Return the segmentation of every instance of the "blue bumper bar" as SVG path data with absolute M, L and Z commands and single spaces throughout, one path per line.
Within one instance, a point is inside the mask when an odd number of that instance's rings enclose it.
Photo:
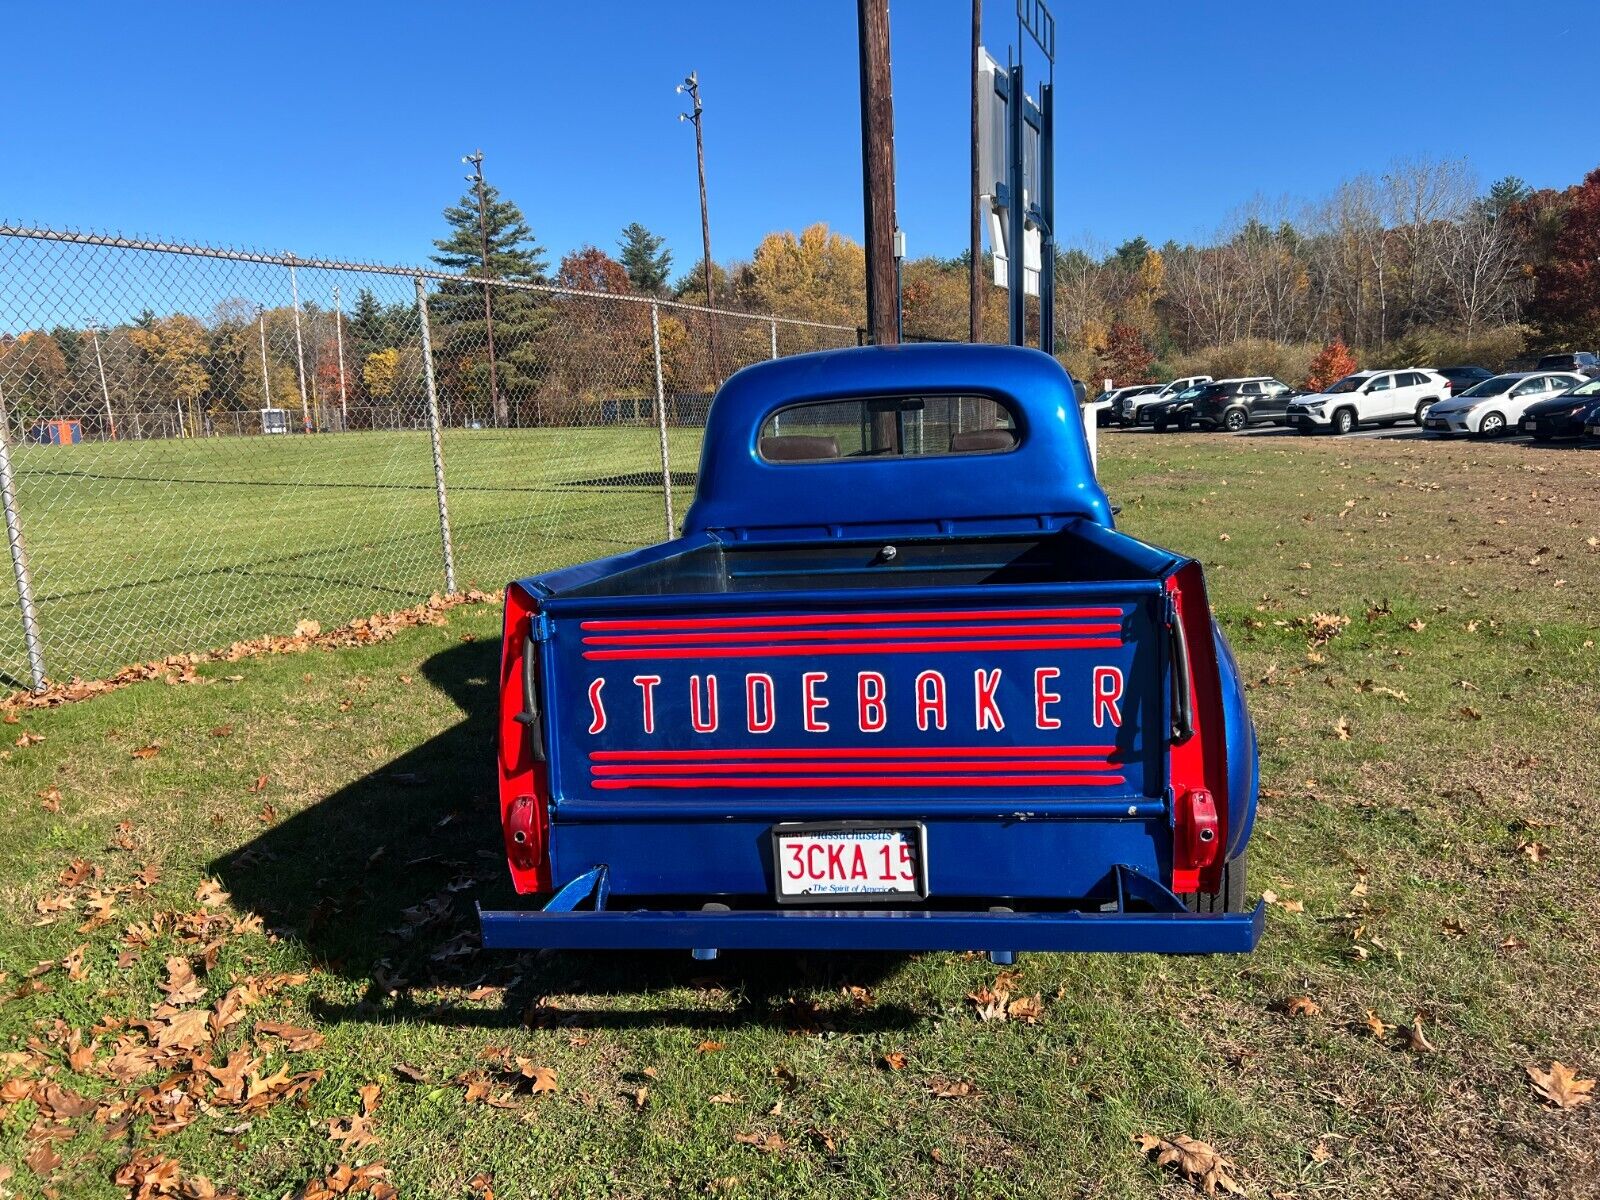
M 794 909 L 743 911 L 481 911 L 480 918 L 485 949 L 525 950 L 542 948 L 641 950 L 657 949 L 918 951 L 1057 952 L 1247 953 L 1255 948 L 1263 930 L 1265 903 L 1248 914 L 1026 912 L 1022 913 L 868 909 L 834 910 Z

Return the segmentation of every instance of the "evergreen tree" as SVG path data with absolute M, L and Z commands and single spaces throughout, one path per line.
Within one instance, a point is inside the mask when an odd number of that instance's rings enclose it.
M 669 277 L 672 253 L 664 248 L 664 239 L 652 233 L 637 221 L 624 228 L 619 242 L 620 260 L 634 288 L 645 294 L 658 295 L 664 291 Z
M 467 282 L 441 283 L 429 302 L 437 366 L 454 392 L 465 396 L 475 412 L 476 402 L 490 400 L 488 342 L 482 287 Z M 542 371 L 540 336 L 549 324 L 549 299 L 540 293 L 508 288 L 491 288 L 497 390 L 492 403 L 495 425 L 511 425 L 510 399 L 533 399 Z M 490 279 L 535 282 L 545 282 L 544 248 L 537 244 L 517 204 L 500 198 L 496 188 L 485 184 L 485 221 L 488 247 L 487 272 Z M 450 230 L 447 237 L 435 241 L 434 263 L 479 279 L 485 275 L 476 191 L 471 191 L 443 213 Z
M 1492 185 L 1487 194 L 1479 202 L 1482 213 L 1491 221 L 1497 220 L 1506 214 L 1511 208 L 1527 199 L 1533 191 L 1526 182 L 1513 175 L 1504 177 Z

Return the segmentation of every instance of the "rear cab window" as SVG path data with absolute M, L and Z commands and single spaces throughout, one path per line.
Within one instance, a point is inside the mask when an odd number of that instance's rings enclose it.
M 872 459 L 1006 453 L 1016 448 L 1023 435 L 1012 409 L 992 397 L 977 395 L 942 395 L 922 397 L 873 397 L 802 403 L 777 410 L 761 427 L 757 452 L 765 462 L 781 465 Z

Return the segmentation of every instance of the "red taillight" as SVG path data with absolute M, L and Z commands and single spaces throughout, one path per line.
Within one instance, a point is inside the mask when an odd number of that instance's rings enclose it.
M 1172 890 L 1178 893 L 1219 890 L 1228 832 L 1227 819 L 1228 786 L 1226 733 L 1221 718 L 1221 669 L 1215 649 L 1209 604 L 1200 565 L 1190 562 L 1166 581 L 1184 643 L 1181 660 L 1186 662 L 1188 678 L 1176 681 L 1187 697 L 1187 729 L 1177 730 L 1169 754 L 1169 780 L 1175 800 Z
M 537 652 L 537 643 L 530 643 L 531 624 L 536 615 L 536 603 L 523 591 L 513 584 L 506 593 L 499 691 L 498 751 L 497 758 L 500 808 L 505 847 L 514 886 L 519 893 L 538 893 L 553 890 L 548 850 L 549 780 L 537 714 L 528 712 L 527 686 L 533 677 L 525 675 L 525 655 Z

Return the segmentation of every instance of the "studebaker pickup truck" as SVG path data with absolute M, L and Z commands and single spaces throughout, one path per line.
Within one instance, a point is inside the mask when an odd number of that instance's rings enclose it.
M 1072 381 L 1050 356 L 1014 347 L 931 345 L 830 351 L 750 366 L 727 380 L 710 407 L 695 497 L 679 537 L 659 545 L 512 582 L 505 596 L 497 767 L 504 843 L 516 891 L 542 899 L 537 908 L 480 913 L 487 948 L 684 948 L 705 959 L 724 949 L 982 950 L 1001 963 L 1020 951 L 1248 952 L 1260 937 L 1264 909 L 1245 905 L 1245 851 L 1256 803 L 1258 754 L 1236 667 L 1211 615 L 1199 564 L 1119 532 L 1088 456 Z

